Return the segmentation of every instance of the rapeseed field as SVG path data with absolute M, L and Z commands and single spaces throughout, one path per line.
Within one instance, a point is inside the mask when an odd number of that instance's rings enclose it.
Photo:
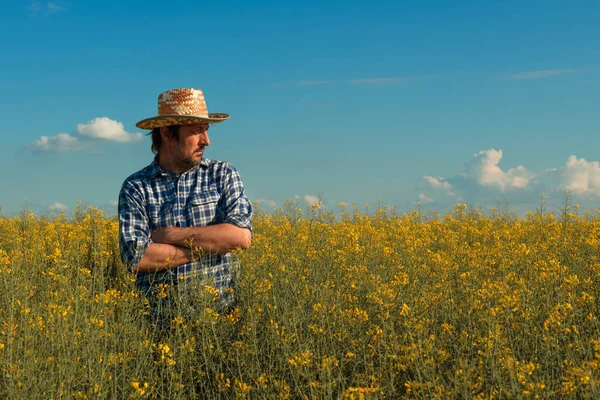
M 380 207 L 367 213 L 343 206 L 338 217 L 317 205 L 302 209 L 292 201 L 271 215 L 256 213 L 252 248 L 238 254 L 242 267 L 238 278 L 237 307 L 230 313 L 218 314 L 210 284 L 197 293 L 201 306 L 193 317 L 173 316 L 169 331 L 158 330 L 145 319 L 146 300 L 135 291 L 133 276 L 120 264 L 118 242 L 118 221 L 94 208 L 80 209 L 71 216 L 37 216 L 25 210 L 18 216 L 0 218 L 0 398 L 162 398 L 393 399 L 600 398 L 600 298 L 600 215 L 567 206 L 557 215 L 539 209 L 520 218 L 494 209 L 487 213 L 461 205 L 445 216 L 415 212 L 399 215 Z

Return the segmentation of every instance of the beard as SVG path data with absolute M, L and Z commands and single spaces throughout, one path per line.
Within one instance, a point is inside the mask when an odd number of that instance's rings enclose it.
M 198 158 L 195 158 L 194 155 L 190 156 L 187 156 L 180 152 L 177 152 L 173 157 L 173 162 L 182 169 L 186 170 L 186 171 L 195 167 L 201 163 L 202 157 Z

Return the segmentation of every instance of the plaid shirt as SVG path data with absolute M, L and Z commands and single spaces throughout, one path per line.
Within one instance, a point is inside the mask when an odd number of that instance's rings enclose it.
M 128 177 L 123 184 L 119 196 L 118 208 L 120 253 L 122 261 L 130 268 L 139 263 L 147 248 L 152 243 L 151 231 L 166 227 L 198 227 L 224 223 L 228 223 L 252 230 L 252 206 L 245 193 L 242 181 L 236 169 L 230 164 L 226 162 L 203 159 L 199 165 L 181 174 L 166 172 L 160 168 L 156 158 L 150 165 Z M 175 284 L 180 294 L 201 288 L 208 282 L 218 289 L 224 307 L 228 307 L 233 301 L 232 290 L 235 285 L 234 275 L 240 267 L 237 258 L 234 254 L 228 253 L 223 255 L 215 255 L 204 257 L 194 262 L 158 272 L 147 273 L 137 272 L 136 286 L 150 296 L 152 286 L 160 283 Z

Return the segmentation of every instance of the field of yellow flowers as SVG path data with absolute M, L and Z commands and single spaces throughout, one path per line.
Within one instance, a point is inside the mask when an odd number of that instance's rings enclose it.
M 210 286 L 198 294 L 205 305 L 194 318 L 173 317 L 170 331 L 159 331 L 145 320 L 145 300 L 135 291 L 132 277 L 119 261 L 117 220 L 93 208 L 79 210 L 71 216 L 38 217 L 24 210 L 20 216 L 0 218 L 0 398 L 285 398 L 289 399 L 456 398 L 600 398 L 600 250 L 600 217 L 596 214 L 579 215 L 575 206 L 558 215 L 537 211 L 520 218 L 494 211 L 488 215 L 461 205 L 443 217 L 415 212 L 399 215 L 379 209 L 366 213 L 344 208 L 340 218 L 315 206 L 303 212 L 292 201 L 272 215 L 256 214 L 252 249 L 239 253 L 241 264 L 237 308 L 221 316 L 212 305 Z

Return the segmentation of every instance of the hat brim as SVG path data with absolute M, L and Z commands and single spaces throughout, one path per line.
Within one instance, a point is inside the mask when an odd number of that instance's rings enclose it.
M 209 113 L 208 117 L 202 116 L 165 115 L 145 119 L 137 123 L 136 126 L 141 129 L 146 129 L 150 130 L 156 128 L 174 125 L 178 125 L 195 124 L 203 122 L 214 123 L 219 123 L 227 120 L 230 116 L 229 114 L 219 113 Z

